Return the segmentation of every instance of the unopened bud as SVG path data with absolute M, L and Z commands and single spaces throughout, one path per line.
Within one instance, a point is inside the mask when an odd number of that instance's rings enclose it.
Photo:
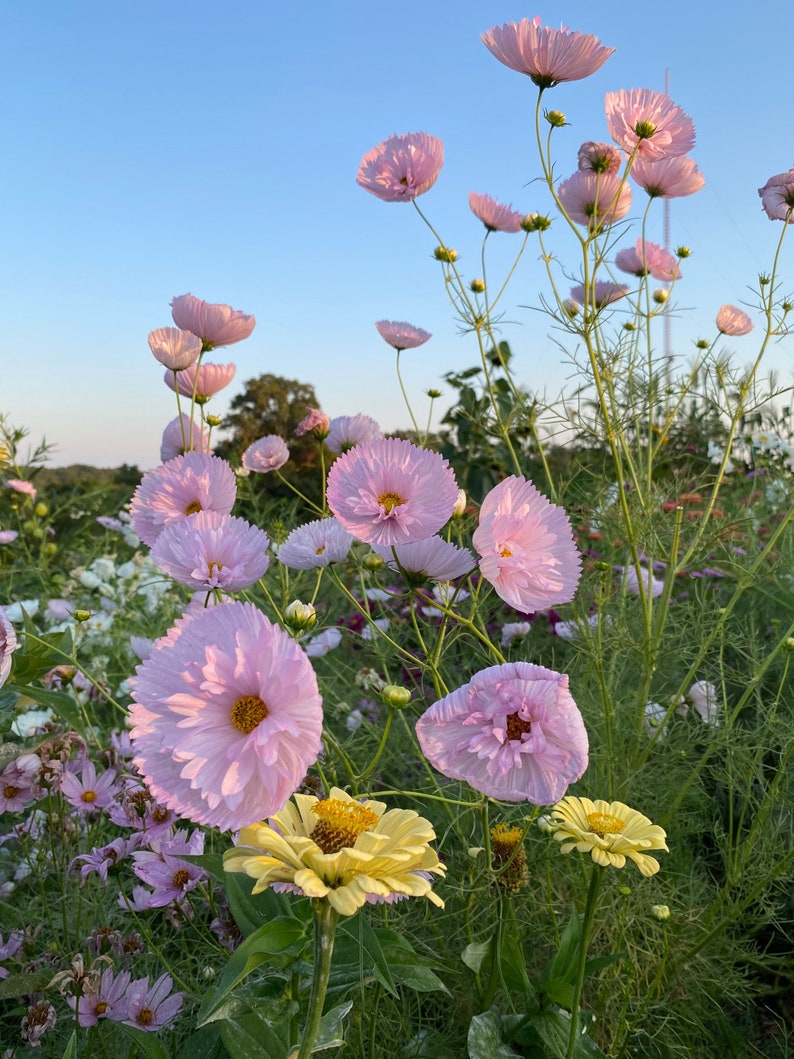
M 44 544 L 43 548 L 45 555 L 53 555 L 57 553 L 58 549 L 57 545 L 51 541 Z
M 285 611 L 284 616 L 285 624 L 292 629 L 297 631 L 311 627 L 316 621 L 316 608 L 311 604 L 305 604 L 299 600 L 295 600 L 288 605 Z
M 544 117 L 552 127 L 561 127 L 566 124 L 565 115 L 556 110 L 545 111 Z
M 790 651 L 794 651 L 794 637 L 789 637 L 784 640 L 782 645 L 784 649 Z
M 709 349 L 709 343 L 706 339 L 701 339 L 696 342 L 696 348 L 701 349 Z
M 368 554 L 363 558 L 362 563 L 367 570 L 377 570 L 384 566 L 384 559 L 378 554 L 373 552 Z
M 626 897 L 630 896 L 632 892 L 631 887 L 627 886 L 618 886 L 617 891 L 620 895 Z
M 42 502 L 38 502 L 34 508 L 34 512 L 37 517 L 42 518 L 48 514 L 49 510 L 48 506 Z
M 567 299 L 562 302 L 563 311 L 571 318 L 575 317 L 579 313 L 580 307 L 577 302 L 571 299 Z
M 669 907 L 666 905 L 655 905 L 651 907 L 651 914 L 659 921 L 663 922 L 669 919 L 671 915 Z
M 410 689 L 400 686 L 391 684 L 387 684 L 382 690 L 381 694 L 384 702 L 393 709 L 402 709 L 410 704 L 412 696 Z
M 549 217 L 535 213 L 529 213 L 523 217 L 520 223 L 521 228 L 526 232 L 539 232 L 547 230 L 551 225 L 551 220 Z
M 681 246 L 676 249 L 675 253 L 678 258 L 683 259 L 688 258 L 692 252 L 689 247 Z
M 222 418 L 218 416 L 214 415 L 208 415 L 205 420 L 207 424 L 211 427 L 215 427 L 220 426 L 222 422 Z
M 453 507 L 452 514 L 453 517 L 460 517 L 465 513 L 467 504 L 467 498 L 466 493 L 463 489 L 459 489 L 457 498 Z
M 438 399 L 442 396 L 442 392 L 436 389 L 432 388 L 426 391 L 427 396 L 433 399 Z
M 486 286 L 484 280 L 480 278 L 477 278 L 472 280 L 470 284 L 470 288 L 473 292 L 478 293 L 484 293 Z
M 652 295 L 654 301 L 658 304 L 665 304 L 669 298 L 669 291 L 664 288 L 657 288 Z
M 84 622 L 90 619 L 91 615 L 91 611 L 83 610 L 74 610 L 74 618 L 79 622 Z
M 442 246 L 438 246 L 434 251 L 434 257 L 439 261 L 450 263 L 454 263 L 458 258 L 458 254 L 456 250 Z

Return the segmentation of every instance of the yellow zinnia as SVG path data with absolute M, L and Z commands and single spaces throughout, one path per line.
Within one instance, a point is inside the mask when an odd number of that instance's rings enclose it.
M 594 862 L 602 866 L 624 867 L 627 858 L 633 861 L 644 876 L 651 876 L 659 871 L 660 865 L 656 859 L 646 854 L 646 850 L 668 850 L 665 831 L 640 813 L 621 802 L 610 802 L 567 796 L 557 803 L 549 813 L 548 828 L 561 844 L 561 852 L 568 853 L 574 849 L 584 853 L 589 852 Z
M 275 884 L 313 898 L 324 898 L 341 915 L 352 915 L 367 901 L 392 901 L 402 896 L 425 896 L 440 908 L 444 904 L 432 891 L 432 874 L 444 875 L 446 870 L 429 844 L 436 836 L 431 824 L 412 810 L 398 809 L 387 810 L 385 803 L 371 800 L 358 801 L 340 789 L 332 788 L 328 799 L 298 794 L 270 819 L 241 829 L 237 847 L 224 853 L 225 871 L 243 873 L 256 880 L 252 893 L 258 893 Z

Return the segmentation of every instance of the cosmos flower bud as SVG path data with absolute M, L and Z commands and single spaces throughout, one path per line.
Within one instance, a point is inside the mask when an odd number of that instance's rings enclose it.
M 480 278 L 476 278 L 471 281 L 470 288 L 473 292 L 478 293 L 483 293 L 485 290 L 485 284 L 484 280 Z
M 299 600 L 295 600 L 287 606 L 284 614 L 285 624 L 293 630 L 298 631 L 311 627 L 316 621 L 316 608 L 311 604 L 305 604 Z
M 442 396 L 442 392 L 436 389 L 432 388 L 426 391 L 427 396 L 432 399 L 438 399 Z
M 556 127 L 558 128 L 564 126 L 566 123 L 565 115 L 557 110 L 551 110 L 544 113 L 544 117 L 552 127 Z
M 467 504 L 467 498 L 466 493 L 463 489 L 459 489 L 457 498 L 453 507 L 452 514 L 453 517 L 460 517 L 465 513 Z
M 579 313 L 579 305 L 572 299 L 567 299 L 562 302 L 562 309 L 569 318 L 573 318 Z
M 410 689 L 397 685 L 391 684 L 387 684 L 382 690 L 381 694 L 384 702 L 393 709 L 402 709 L 409 705 L 412 697 Z
M 663 922 L 669 919 L 671 915 L 669 907 L 666 905 L 655 905 L 651 907 L 651 912 L 654 917 L 661 922 Z
M 212 427 L 216 427 L 221 425 L 222 420 L 220 416 L 214 415 L 207 415 L 205 420 L 208 425 Z
M 669 291 L 664 288 L 658 288 L 652 293 L 653 301 L 659 304 L 665 304 L 669 298 Z
M 538 232 L 547 230 L 551 225 L 551 220 L 546 216 L 535 213 L 528 213 L 522 220 L 521 227 L 524 231 L 529 232 L 538 231 Z
M 458 254 L 456 250 L 442 246 L 437 246 L 434 251 L 434 256 L 436 260 L 448 263 L 454 263 L 458 258 Z
M 376 570 L 381 568 L 384 564 L 383 558 L 378 554 L 372 552 L 364 557 L 362 561 L 365 568 L 369 570 Z
M 35 506 L 34 511 L 35 515 L 40 518 L 44 517 L 48 514 L 49 510 L 48 506 L 42 502 L 38 502 Z
M 74 618 L 79 622 L 84 622 L 90 619 L 91 615 L 91 611 L 83 610 L 74 610 Z
M 691 255 L 692 251 L 688 247 L 684 246 L 679 246 L 675 252 L 677 257 L 681 259 L 687 258 Z

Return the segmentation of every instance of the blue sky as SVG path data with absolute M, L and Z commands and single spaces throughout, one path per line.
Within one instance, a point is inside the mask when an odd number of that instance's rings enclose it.
M 673 351 L 685 361 L 698 337 L 712 338 L 715 312 L 723 302 L 744 303 L 759 273 L 769 271 L 780 227 L 762 214 L 756 188 L 793 165 L 789 97 L 790 42 L 772 2 L 722 4 L 719 19 L 695 3 L 596 6 L 583 0 L 542 7 L 460 0 L 405 7 L 364 3 L 144 0 L 134 3 L 42 0 L 5 5 L 2 82 L 4 221 L 0 271 L 4 332 L 0 358 L 0 412 L 58 446 L 51 463 L 157 464 L 162 430 L 177 410 L 145 341 L 150 330 L 170 324 L 169 299 L 187 292 L 255 314 L 258 324 L 250 340 L 213 355 L 237 364 L 236 382 L 208 406 L 220 416 L 246 380 L 267 371 L 310 382 L 329 415 L 370 413 L 386 431 L 409 425 L 396 384 L 392 354 L 373 328 L 376 319 L 408 320 L 434 334 L 418 354 L 403 353 L 405 382 L 423 418 L 426 388 L 440 387 L 442 373 L 476 363 L 474 341 L 458 334 L 432 253 L 434 242 L 410 206 L 382 203 L 355 186 L 360 156 L 391 133 L 428 131 L 445 142 L 445 169 L 421 203 L 449 245 L 457 247 L 468 279 L 477 275 L 482 228 L 467 208 L 470 190 L 488 194 L 523 211 L 549 210 L 532 144 L 533 85 L 492 58 L 478 37 L 492 25 L 540 14 L 545 23 L 593 33 L 617 51 L 593 78 L 552 89 L 544 99 L 571 122 L 558 136 L 560 177 L 571 174 L 580 142 L 608 139 L 603 110 L 604 93 L 622 88 L 662 89 L 669 69 L 670 95 L 695 121 L 698 141 L 693 154 L 707 181 L 702 193 L 672 203 L 671 245 L 690 245 L 671 329 Z M 552 398 L 571 376 L 535 306 L 545 282 L 531 244 L 512 283 L 503 337 L 511 341 L 517 378 L 531 389 Z M 791 383 L 793 345 L 789 339 L 773 348 L 767 365 Z M 493 278 L 518 236 L 494 236 Z M 753 335 L 732 340 L 739 364 L 754 358 Z M 782 255 L 782 287 L 794 289 L 790 240 Z M 662 242 L 662 210 L 657 211 L 649 237 Z

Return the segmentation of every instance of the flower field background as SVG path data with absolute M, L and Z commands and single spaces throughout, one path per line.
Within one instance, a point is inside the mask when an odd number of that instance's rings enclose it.
M 413 428 L 387 438 L 365 409 L 351 416 L 315 407 L 310 384 L 269 376 L 250 381 L 226 422 L 212 413 L 212 399 L 235 375 L 215 354 L 251 336 L 253 315 L 185 293 L 171 300 L 172 325 L 151 331 L 148 344 L 177 403 L 155 468 L 65 478 L 46 468 L 47 445 L 31 451 L 9 412 L 0 438 L 0 1041 L 3 1056 L 304 1059 L 314 1053 L 384 1059 L 789 1056 L 794 988 L 794 695 L 789 673 L 794 645 L 791 386 L 764 373 L 764 352 L 787 336 L 794 169 L 758 181 L 762 219 L 770 230 L 769 272 L 750 278 L 747 304 L 714 306 L 714 334 L 693 337 L 688 357 L 670 355 L 664 339 L 692 250 L 652 244 L 646 229 L 673 198 L 708 192 L 693 158 L 695 122 L 666 95 L 640 88 L 607 94 L 604 129 L 578 148 L 578 169 L 563 177 L 554 152 L 569 123 L 551 104 L 560 83 L 584 81 L 612 54 L 596 37 L 543 27 L 537 18 L 490 29 L 482 43 L 534 93 L 537 158 L 527 176 L 538 212 L 523 214 L 476 191 L 469 198 L 482 238 L 480 254 L 460 255 L 432 223 L 432 194 L 445 157 L 442 141 L 426 132 L 391 135 L 362 157 L 359 186 L 415 222 L 439 264 L 439 290 L 471 344 L 473 365 L 451 374 L 415 409 L 402 386 L 399 363 L 433 337 L 407 321 L 378 321 Z M 571 391 L 548 403 L 513 376 L 506 290 L 519 286 L 524 253 L 544 262 L 548 283 L 519 297 L 548 316 L 549 350 L 571 363 Z M 494 239 L 515 245 L 513 263 L 491 265 Z M 575 256 L 558 257 L 558 233 Z

